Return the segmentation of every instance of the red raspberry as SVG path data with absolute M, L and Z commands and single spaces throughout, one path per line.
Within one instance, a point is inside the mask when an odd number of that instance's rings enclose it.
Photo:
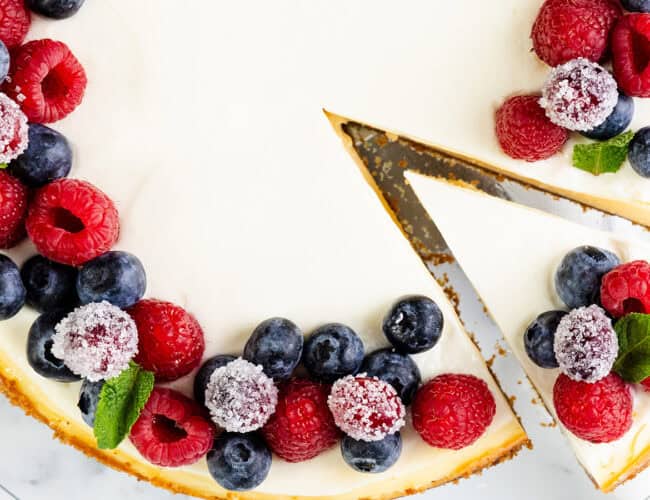
M 7 47 L 11 49 L 20 45 L 23 41 L 29 29 L 31 22 L 30 14 L 25 5 L 25 0 L 0 0 L 0 39 Z
M 622 13 L 620 6 L 613 0 L 546 0 L 542 6 L 533 26 L 531 35 L 533 42 L 534 49 L 539 58 L 551 66 L 556 66 L 575 58 L 582 57 L 598 62 L 605 58 L 607 51 L 610 31 Z
M 27 215 L 28 203 L 28 190 L 16 179 L 4 171 L 0 171 L 0 248 L 4 249 L 11 248 L 21 240 L 25 235 L 24 222 Z
M 572 380 L 562 373 L 555 382 L 553 394 L 555 408 L 559 419 L 566 428 L 579 438 L 595 443 L 604 443 L 614 441 L 623 436 L 629 429 L 632 423 L 633 402 L 631 392 L 627 384 L 617 375 L 613 373 L 595 383 L 580 382 Z
M 119 235 L 119 219 L 117 210 L 108 196 L 88 182 L 71 179 L 59 179 L 40 189 L 36 193 L 29 209 L 26 224 L 27 232 L 40 254 L 51 260 L 68 265 L 78 266 L 108 251 L 116 241 Z
M 612 33 L 612 48 L 613 70 L 620 88 L 630 96 L 645 97 L 650 97 L 650 14 L 644 13 L 624 15 L 617 23 Z
M 647 378 L 641 382 L 641 384 L 646 392 L 650 392 L 650 378 Z
M 72 112 L 82 101 L 87 83 L 86 75 L 83 67 L 64 43 L 48 39 L 31 41 L 19 48 L 13 56 L 9 77 L 4 87 L 8 95 L 20 105 L 30 122 L 47 123 L 58 121 Z
M 633 312 L 644 313 L 650 313 L 650 264 L 639 260 L 619 265 L 603 276 L 601 284 L 601 302 L 604 308 L 613 316 L 617 318 Z
M 157 381 L 172 381 L 186 375 L 199 365 L 204 352 L 205 344 L 203 331 L 197 320 L 181 307 L 171 303 L 153 299 L 146 299 L 138 302 L 127 311 L 135 321 L 138 329 L 139 339 L 139 352 L 135 359 L 143 368 L 154 372 Z
M 165 467 L 177 467 L 195 463 L 203 457 L 211 449 L 215 435 L 215 429 L 213 425 L 203 414 L 201 409 L 196 403 L 179 392 L 170 389 L 155 387 L 140 416 L 133 426 L 130 433 L 130 440 L 143 457 L 153 464 Z
M 568 131 L 552 123 L 539 103 L 540 96 L 534 95 L 515 96 L 506 100 L 496 112 L 496 134 L 502 150 L 512 158 L 525 160 L 531 162 L 548 158 L 559 152 L 569 136 Z
M 430 446 L 441 448 L 459 450 L 473 443 L 483 434 L 494 418 L 496 407 L 494 399 L 486 383 L 473 375 L 455 374 L 444 374 L 436 377 L 420 388 L 416 394 L 412 407 L 413 427 Z
M 340 433 L 328 408 L 327 402 L 330 386 L 303 379 L 293 379 L 281 385 L 276 410 L 261 431 L 271 450 L 284 460 L 290 462 L 299 462 L 311 459 L 335 445 L 340 437 Z

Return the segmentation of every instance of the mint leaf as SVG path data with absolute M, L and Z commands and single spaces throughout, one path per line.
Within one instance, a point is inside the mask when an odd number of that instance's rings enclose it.
M 95 419 L 94 432 L 99 449 L 115 449 L 128 434 L 138 418 L 154 387 L 154 376 L 152 372 L 144 371 L 137 363 L 131 362 L 128 368 L 119 375 L 106 381 L 101 390 Z
M 650 376 L 650 315 L 646 314 L 632 313 L 622 318 L 616 323 L 614 328 L 618 336 L 619 348 L 619 353 L 613 369 L 617 373 L 625 380 L 632 383 L 639 383 Z
M 599 175 L 603 173 L 615 173 L 621 168 L 627 156 L 628 150 L 628 146 L 635 135 L 631 130 L 605 141 L 586 144 L 578 144 L 574 146 L 573 155 L 573 166 L 591 173 L 594 175 Z
M 0 170 L 5 169 L 8 167 L 8 164 L 4 163 L 0 163 Z

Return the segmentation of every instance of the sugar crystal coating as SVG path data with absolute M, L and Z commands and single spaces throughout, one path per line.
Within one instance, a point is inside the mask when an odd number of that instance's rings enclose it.
M 15 159 L 27 149 L 28 143 L 28 125 L 27 118 L 18 105 L 4 93 L 0 93 L 0 163 L 5 164 Z

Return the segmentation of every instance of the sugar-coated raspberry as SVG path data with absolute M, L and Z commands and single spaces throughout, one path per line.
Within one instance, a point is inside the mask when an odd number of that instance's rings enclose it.
M 31 25 L 31 17 L 24 0 L 0 0 L 0 40 L 10 49 L 17 47 L 22 43 Z
M 205 349 L 204 333 L 197 320 L 189 313 L 179 306 L 171 303 L 153 299 L 140 300 L 127 311 L 134 320 L 137 326 L 139 334 L 139 351 L 136 361 L 144 368 L 154 372 L 158 381 L 172 381 L 186 375 L 199 365 Z
M 494 398 L 486 383 L 473 375 L 457 374 L 444 374 L 436 377 L 421 387 L 417 393 L 412 406 L 412 415 L 414 428 L 429 445 L 440 448 L 458 450 L 470 445 L 480 438 L 491 423 L 496 412 L 496 406 Z
M 156 387 L 151 394 L 138 419 L 133 426 L 130 433 L 130 440 L 142 456 L 152 464 L 164 467 L 178 467 L 195 463 L 207 454 L 211 448 L 216 434 L 213 424 L 204 416 L 201 409 L 194 401 L 180 393 L 171 389 Z
M 27 118 L 18 105 L 5 94 L 0 93 L 0 164 L 6 164 L 17 158 L 27 149 L 28 143 L 28 128 Z
M 275 412 L 263 428 L 262 433 L 268 445 L 274 453 L 287 462 L 299 462 L 308 460 L 333 447 L 339 441 L 340 433 L 328 408 L 327 402 L 330 386 L 303 379 L 295 378 L 283 383 L 280 387 L 277 407 Z
M 78 266 L 108 251 L 117 240 L 119 233 L 119 216 L 114 204 L 107 195 L 88 182 L 72 179 L 59 179 L 38 190 L 31 203 L 26 222 L 27 232 L 40 254 L 54 261 L 64 264 Z
M 578 57 L 583 57 L 598 63 L 606 56 L 610 32 L 615 23 L 622 13 L 620 6 L 613 0 L 546 0 L 542 6 L 533 26 L 531 35 L 535 52 L 542 60 L 551 66 L 556 66 Z
M 561 373 L 555 383 L 553 393 L 554 405 L 559 419 L 565 427 L 575 435 L 580 438 L 593 443 L 604 443 L 614 441 L 620 438 L 628 431 L 632 424 L 633 399 L 629 387 L 618 375 L 612 373 L 595 383 L 577 382 Z
M 48 39 L 30 41 L 21 47 L 14 53 L 9 76 L 4 86 L 6 93 L 19 104 L 31 123 L 48 123 L 58 121 L 72 112 L 82 101 L 87 83 L 87 78 L 83 67 L 68 47 L 64 43 Z
M 205 400 L 205 405 L 209 410 L 213 421 L 220 427 L 229 432 L 245 433 L 259 429 L 266 423 L 275 410 L 278 398 L 278 391 L 272 379 L 264 374 L 262 366 L 253 364 L 243 359 L 239 358 L 215 370 L 211 376 L 206 389 Z
M 23 238 L 25 233 L 24 226 L 25 219 L 27 215 L 28 203 L 28 190 L 22 183 L 4 171 L 0 171 L 0 249 L 11 248 Z
M 603 277 L 601 284 L 601 302 L 603 306 L 613 317 L 618 318 L 630 313 L 650 313 L 650 263 L 638 260 L 623 264 L 613 269 Z
M 125 369 L 138 351 L 138 333 L 134 322 L 128 314 L 107 302 L 89 304 L 76 309 L 65 317 L 56 325 L 51 352 L 56 357 L 63 360 L 71 371 L 93 382 L 109 379 L 118 375 Z
M 556 125 L 549 120 L 539 102 L 539 96 L 533 95 L 513 96 L 506 100 L 496 112 L 495 121 L 495 129 L 498 141 L 503 151 L 512 158 L 525 160 L 531 162 L 548 158 L 558 153 L 568 139 L 568 131 Z
M 333 384 L 328 401 L 328 405 L 334 417 L 336 425 L 346 434 L 356 440 L 369 441 L 379 441 L 388 435 L 393 434 L 404 426 L 405 407 L 394 388 L 389 384 L 375 377 L 357 376 L 348 375 Z
M 639 13 L 624 16 L 618 21 L 612 33 L 612 55 L 613 71 L 619 86 L 627 95 L 638 97 L 650 97 L 650 73 L 648 69 L 650 62 L 650 13 Z

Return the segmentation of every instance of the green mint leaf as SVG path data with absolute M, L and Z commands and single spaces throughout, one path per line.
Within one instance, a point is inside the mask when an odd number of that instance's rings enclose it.
M 621 168 L 627 156 L 628 150 L 628 146 L 635 135 L 631 130 L 605 141 L 586 144 L 578 144 L 574 146 L 573 155 L 573 166 L 591 173 L 594 175 L 599 175 L 603 173 L 615 173 Z
M 4 163 L 0 163 L 0 170 L 5 169 L 8 167 L 8 164 Z
M 144 371 L 137 363 L 131 362 L 128 368 L 116 377 L 106 381 L 101 390 L 95 419 L 94 432 L 99 449 L 115 449 L 129 433 L 131 428 L 138 418 L 154 387 L 154 376 L 152 372 Z
M 639 383 L 650 376 L 650 315 L 646 314 L 633 313 L 625 316 L 616 323 L 614 328 L 618 336 L 619 347 L 619 351 L 617 359 L 612 369 L 625 380 L 631 383 Z

